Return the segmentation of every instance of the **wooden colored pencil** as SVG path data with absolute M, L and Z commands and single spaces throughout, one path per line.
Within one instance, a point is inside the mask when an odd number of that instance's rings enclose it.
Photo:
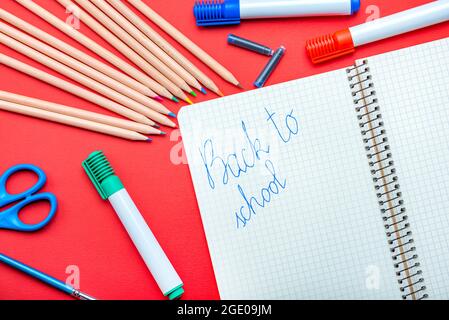
M 183 90 L 195 96 L 195 92 L 189 86 L 185 80 L 156 56 L 147 48 L 144 46 L 126 31 L 117 21 L 121 14 L 112 14 L 115 10 L 107 3 L 103 0 L 98 1 L 94 0 L 87 1 L 85 0 L 75 0 L 78 4 L 82 6 L 86 5 L 85 9 L 100 22 L 111 32 L 117 36 L 122 41 L 143 58 L 167 78 L 177 86 Z
M 131 37 L 139 42 L 142 46 L 148 50 L 162 62 L 185 81 L 185 82 L 198 90 L 202 91 L 202 87 L 195 77 L 187 71 L 153 42 L 146 37 L 144 33 L 143 33 L 131 23 L 118 11 L 106 1 L 102 0 L 92 0 L 93 3 L 128 33 Z
M 42 30 L 15 16 L 12 14 L 0 8 L 0 19 L 23 31 L 49 45 L 80 61 L 102 73 L 114 79 L 144 95 L 161 100 L 161 98 L 149 88 L 133 78 L 111 67 L 97 59 L 70 45 L 64 42 Z
M 241 86 L 238 80 L 234 77 L 232 73 L 219 63 L 207 53 L 192 41 L 188 38 L 172 25 L 153 10 L 147 5 L 140 0 L 127 0 L 143 14 L 152 21 L 173 38 L 201 60 L 225 80 L 241 88 Z
M 98 55 L 132 77 L 136 80 L 147 86 L 159 95 L 175 100 L 170 92 L 165 88 L 142 72 L 104 48 L 88 37 L 73 28 L 34 2 L 29 0 L 15 0 L 20 4 L 38 16 L 78 42 L 97 54 Z
M 165 125 L 172 127 L 176 126 L 173 122 L 163 115 L 133 100 L 86 76 L 75 70 L 70 68 L 43 54 L 0 32 L 0 43 L 4 44 L 13 49 L 44 65 L 77 82 L 107 97 L 112 100 L 153 120 Z
M 85 11 L 70 0 L 55 0 L 66 8 L 72 10 L 76 10 L 78 18 L 86 25 L 93 30 L 96 34 L 100 36 L 130 60 L 143 70 L 146 74 L 150 76 L 174 95 L 186 101 L 189 99 L 180 88 L 139 55 L 119 38 L 97 21 L 91 16 L 99 16 L 103 15 L 107 18 L 102 12 L 88 1 L 77 1 L 77 3 L 82 3 L 83 8 L 87 9 Z M 125 32 L 126 35 L 129 35 Z
M 151 139 L 141 134 L 136 132 L 91 121 L 56 113 L 35 108 L 5 101 L 0 100 L 0 110 L 2 110 L 24 115 L 71 126 L 101 133 L 130 140 L 143 141 L 151 141 Z
M 83 74 L 134 100 L 158 112 L 166 114 L 173 114 L 161 104 L 115 80 L 90 67 L 51 47 L 34 38 L 27 35 L 20 31 L 1 22 L 0 23 L 0 32 L 5 34 L 30 47 Z
M 205 86 L 212 91 L 221 96 L 223 96 L 223 94 L 215 83 L 197 67 L 175 48 L 157 32 L 120 0 L 106 0 L 128 19 L 132 24 L 146 35 L 148 39 L 152 41 L 189 72 Z
M 42 81 L 68 92 L 80 97 L 104 108 L 140 123 L 155 126 L 154 122 L 143 115 L 125 107 L 117 103 L 71 83 L 62 79 L 49 74 L 20 61 L 0 53 L 0 63 Z
M 125 129 L 145 134 L 160 135 L 165 134 L 160 130 L 147 125 L 132 121 L 85 110 L 68 106 L 47 101 L 0 90 L 0 100 L 27 106 L 39 109 L 87 120 Z
M 179 88 L 187 92 L 192 92 L 192 90 L 185 81 L 169 68 L 149 51 L 118 25 L 114 20 L 110 18 L 102 11 L 89 1 L 83 0 L 73 0 L 86 10 L 84 12 L 82 9 L 77 11 L 80 19 L 82 21 L 103 38 L 142 69 L 155 80 L 165 87 L 173 93 L 181 92 Z M 71 7 L 75 4 L 70 0 L 55 0 L 67 8 Z

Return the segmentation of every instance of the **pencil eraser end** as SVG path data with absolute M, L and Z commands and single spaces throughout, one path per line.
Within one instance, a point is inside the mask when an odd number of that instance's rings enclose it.
M 335 33 L 322 36 L 306 41 L 306 48 L 308 55 L 315 64 L 324 62 L 345 55 L 355 52 L 355 48 L 349 28 L 345 30 L 342 30 Z

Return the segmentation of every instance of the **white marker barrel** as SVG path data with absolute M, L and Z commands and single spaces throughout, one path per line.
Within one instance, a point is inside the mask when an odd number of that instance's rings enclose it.
M 118 215 L 121 221 L 135 245 L 162 292 L 166 295 L 175 288 L 182 286 L 182 281 L 172 265 L 139 211 L 126 190 L 127 189 L 121 189 L 110 196 L 108 199 Z
M 240 0 L 240 19 L 246 19 L 269 18 L 284 17 L 313 16 L 340 15 L 348 15 L 352 13 L 351 1 L 345 0 Z
M 355 47 L 412 31 L 440 23 L 449 20 L 449 0 L 439 0 L 412 9 L 401 12 L 349 28 L 352 38 Z

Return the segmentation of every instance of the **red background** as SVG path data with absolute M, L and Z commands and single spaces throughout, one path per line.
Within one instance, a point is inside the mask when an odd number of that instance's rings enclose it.
M 0 251 L 63 280 L 67 278 L 66 269 L 69 265 L 79 266 L 81 290 L 101 299 L 163 299 L 160 292 L 110 205 L 101 200 L 81 167 L 81 163 L 93 150 L 103 150 L 106 154 L 185 283 L 185 299 L 218 299 L 219 296 L 187 164 L 175 165 L 170 161 L 170 150 L 179 143 L 176 133 L 170 140 L 172 130 L 166 129 L 169 134 L 162 138 L 155 138 L 152 144 L 132 142 L 0 111 L 0 173 L 16 163 L 31 163 L 39 166 L 47 173 L 48 181 L 44 190 L 54 192 L 60 202 L 57 215 L 50 225 L 32 235 L 0 229 Z M 226 35 L 231 32 L 268 45 L 274 48 L 283 45 L 288 49 L 286 55 L 269 81 L 268 85 L 320 73 L 350 65 L 356 59 L 449 36 L 448 23 L 359 48 L 355 55 L 319 66 L 312 65 L 306 56 L 304 46 L 308 38 L 342 29 L 365 21 L 372 13 L 367 6 L 374 5 L 379 6 L 381 17 L 429 2 L 424 0 L 395 1 L 387 0 L 364 0 L 360 11 L 356 16 L 255 21 L 244 21 L 240 26 L 206 29 L 196 27 L 192 13 L 193 0 L 146 0 L 152 7 L 233 72 L 247 90 L 252 89 L 252 83 L 266 61 L 266 57 L 226 45 Z M 83 100 L 6 67 L 0 65 L 0 89 L 100 112 L 108 112 Z M 5 266 L 0 264 L 0 299 L 70 299 L 65 295 Z M 13 0 L 2 0 L 0 6 L 7 10 L 88 53 L 92 53 L 23 8 Z M 226 94 L 238 93 L 238 89 L 226 83 L 183 49 L 183 53 L 212 78 Z M 54 0 L 35 0 L 64 21 L 67 16 L 64 9 Z M 55 73 L 0 44 L 0 51 L 51 73 Z M 14 190 L 23 189 L 32 182 L 31 177 L 24 175 L 15 178 L 8 187 Z M 87 27 L 82 25 L 80 31 L 115 53 L 120 55 Z M 193 100 L 198 101 L 218 98 L 212 93 Z M 178 111 L 182 104 L 166 103 L 173 111 Z M 45 207 L 33 208 L 41 213 Z M 32 213 L 26 219 L 37 219 Z

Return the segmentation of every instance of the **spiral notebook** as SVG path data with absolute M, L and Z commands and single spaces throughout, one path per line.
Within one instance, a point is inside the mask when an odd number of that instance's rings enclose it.
M 182 108 L 179 116 L 184 145 L 206 235 L 221 299 L 449 299 L 449 38 L 438 41 L 364 59 L 347 68 Z

